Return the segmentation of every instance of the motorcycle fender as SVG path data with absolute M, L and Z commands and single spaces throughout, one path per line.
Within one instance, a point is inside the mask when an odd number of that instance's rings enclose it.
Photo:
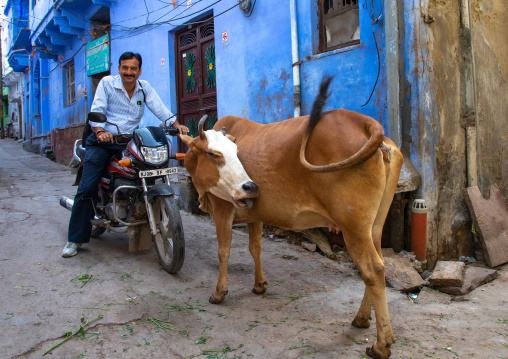
M 159 196 L 170 196 L 174 195 L 174 191 L 173 190 L 168 184 L 162 183 L 157 183 L 149 190 L 145 193 L 147 193 L 147 198 L 149 202 L 153 200 L 154 197 Z
M 79 186 L 81 182 L 83 170 L 83 166 L 79 166 L 76 174 L 75 183 L 74 182 L 73 186 Z

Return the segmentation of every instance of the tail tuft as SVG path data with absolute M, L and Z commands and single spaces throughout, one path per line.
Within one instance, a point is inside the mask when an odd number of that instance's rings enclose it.
M 335 76 L 324 75 L 320 87 L 319 93 L 316 98 L 313 104 L 310 117 L 309 122 L 307 129 L 307 133 L 310 133 L 320 120 L 322 116 L 322 111 L 325 104 L 329 96 L 328 92 L 328 88 L 330 84 L 334 77 Z

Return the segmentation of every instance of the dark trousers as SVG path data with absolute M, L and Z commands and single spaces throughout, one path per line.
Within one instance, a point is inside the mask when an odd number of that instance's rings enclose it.
M 68 241 L 76 243 L 89 243 L 92 226 L 90 222 L 93 218 L 98 195 L 98 184 L 103 173 L 111 157 L 125 148 L 125 145 L 120 145 L 109 142 L 105 143 L 98 142 L 95 134 L 91 134 L 86 141 L 86 153 L 83 168 L 82 178 L 75 197 L 70 219 L 68 231 Z

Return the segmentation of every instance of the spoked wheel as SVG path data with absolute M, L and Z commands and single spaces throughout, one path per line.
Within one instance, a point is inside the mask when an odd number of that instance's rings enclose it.
M 155 223 L 159 233 L 153 237 L 159 261 L 164 270 L 172 274 L 177 273 L 183 265 L 185 253 L 185 244 L 183 228 L 178 205 L 177 204 L 174 197 L 170 196 L 159 197 L 159 196 L 155 198 L 152 206 L 154 214 Z

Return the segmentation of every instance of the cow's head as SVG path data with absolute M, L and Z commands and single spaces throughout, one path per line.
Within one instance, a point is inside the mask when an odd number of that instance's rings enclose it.
M 186 155 L 184 164 L 192 178 L 194 184 L 199 193 L 200 207 L 209 213 L 206 203 L 206 193 L 210 193 L 222 199 L 230 202 L 239 208 L 252 208 L 254 198 L 258 196 L 258 187 L 249 177 L 239 159 L 234 137 L 227 134 L 224 128 L 220 131 L 210 130 L 204 131 L 203 128 L 207 115 L 199 121 L 198 130 L 199 136 L 195 138 L 181 135 L 182 140 L 190 149 Z

